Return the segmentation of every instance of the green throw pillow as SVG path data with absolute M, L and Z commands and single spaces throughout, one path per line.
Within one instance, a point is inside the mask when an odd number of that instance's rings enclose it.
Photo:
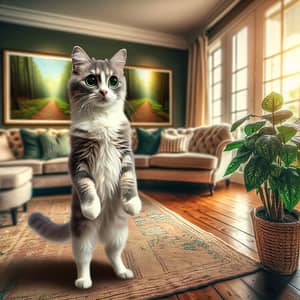
M 156 153 L 160 143 L 161 134 L 162 128 L 159 129 L 153 132 L 149 132 L 139 128 L 136 129 L 138 141 L 138 147 L 135 153 L 140 154 L 151 155 Z
M 40 134 L 40 141 L 42 148 L 42 150 L 43 154 L 42 159 L 47 160 L 55 158 L 60 157 L 68 156 L 70 152 L 69 135 L 67 134 L 58 134 L 57 136 L 53 136 L 47 133 L 42 133 L 44 134 Z
M 26 129 L 21 129 L 20 131 L 23 142 L 24 148 L 24 154 L 23 158 L 26 159 L 37 159 L 41 158 L 42 155 L 40 142 L 38 134 L 31 131 L 25 130 Z

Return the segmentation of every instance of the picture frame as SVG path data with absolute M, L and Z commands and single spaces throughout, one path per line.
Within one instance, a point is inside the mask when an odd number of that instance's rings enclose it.
M 71 70 L 71 59 L 68 57 L 57 55 L 43 53 L 7 50 L 3 51 L 3 61 L 4 121 L 4 125 L 56 125 L 61 126 L 70 124 L 70 112 L 67 91 L 67 83 L 69 79 Z
M 127 82 L 127 98 L 128 110 L 127 114 L 133 127 L 168 127 L 173 125 L 173 75 L 172 70 L 168 69 L 148 67 L 146 66 L 129 66 L 131 65 L 125 67 L 125 71 L 124 71 Z
M 3 81 L 4 125 L 38 126 L 40 125 L 65 126 L 70 124 L 70 109 L 67 91 L 67 85 L 71 72 L 71 60 L 69 57 L 44 53 L 7 50 L 3 50 Z M 173 76 L 172 71 L 168 69 L 128 65 L 124 71 L 127 82 L 127 99 L 125 107 L 125 111 L 133 127 L 155 127 L 172 126 L 173 122 L 173 101 L 172 84 Z

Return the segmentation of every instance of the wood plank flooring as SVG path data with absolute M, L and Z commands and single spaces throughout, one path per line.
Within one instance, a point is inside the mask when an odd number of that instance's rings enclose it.
M 139 187 L 141 191 L 158 201 L 194 224 L 222 239 L 239 251 L 249 256 L 257 257 L 256 247 L 251 222 L 249 217 L 249 213 L 252 208 L 261 205 L 254 192 L 246 194 L 244 186 L 232 183 L 227 189 L 224 183 L 217 184 L 214 196 L 210 196 L 207 187 L 191 184 L 140 182 Z M 259 271 L 254 274 L 240 277 L 236 279 L 229 280 L 217 283 L 200 289 L 179 294 L 164 299 L 172 300 L 233 299 L 262 299 L 273 300 L 300 299 L 300 271 L 291 276 L 281 276 L 265 271 Z M 296 207 L 300 211 L 300 204 Z

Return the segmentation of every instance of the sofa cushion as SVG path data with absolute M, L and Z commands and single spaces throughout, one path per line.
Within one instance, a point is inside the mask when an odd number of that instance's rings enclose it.
M 65 157 L 69 155 L 70 151 L 70 142 L 69 135 L 67 134 L 62 134 L 60 133 L 55 136 L 51 135 L 47 133 L 44 133 L 40 134 L 40 140 L 42 151 L 42 159 L 47 160 L 59 157 Z
M 6 161 L 15 159 L 15 158 L 9 146 L 7 136 L 5 133 L 1 132 L 0 135 L 0 161 Z
M 160 128 L 153 132 L 151 132 L 138 128 L 136 129 L 138 140 L 138 145 L 137 149 L 135 153 L 138 154 L 152 155 L 152 154 L 156 153 L 160 143 L 161 131 L 163 130 Z
M 59 157 L 61 158 L 56 158 L 45 161 L 43 166 L 43 170 L 44 174 L 63 173 L 67 173 L 68 171 L 68 157 Z
M 20 130 L 21 134 L 24 148 L 24 154 L 23 158 L 28 159 L 32 159 L 41 158 L 42 155 L 40 142 L 38 134 L 32 131 L 31 131 L 23 129 Z
M 25 166 L 32 167 L 33 171 L 33 172 L 35 175 L 42 174 L 43 170 L 43 161 L 42 161 L 38 159 L 20 159 L 16 160 L 4 161 L 0 162 L 0 167 L 20 166 Z
M 139 168 L 144 168 L 149 167 L 149 163 L 150 157 L 149 155 L 140 155 L 138 154 L 134 156 L 135 160 L 135 166 Z
M 193 153 L 189 152 L 187 153 L 164 153 L 153 155 L 150 159 L 150 166 L 161 167 L 187 169 L 191 168 L 194 169 L 202 169 L 211 170 L 216 168 L 217 164 L 217 157 L 208 154 L 200 153 Z
M 32 168 L 28 167 L 24 167 L 17 166 L 19 167 L 9 167 L 11 168 L 0 167 L 0 189 L 16 188 L 26 183 L 32 179 Z
M 23 158 L 24 152 L 24 147 L 21 135 L 20 128 L 11 128 L 7 129 L 0 129 L 0 133 L 2 132 L 6 133 L 8 140 L 10 148 L 14 154 L 15 158 Z M 68 133 L 70 129 L 66 128 L 48 128 L 50 129 L 44 128 L 30 128 L 26 129 L 31 132 L 39 134 L 47 132 L 48 133 L 53 136 L 55 136 L 60 133 L 61 134 Z
M 183 134 L 176 131 L 172 132 L 163 131 L 161 135 L 161 137 L 160 144 L 158 149 L 158 153 L 178 153 L 187 152 L 188 150 L 189 143 L 192 136 L 192 133 L 188 134 Z

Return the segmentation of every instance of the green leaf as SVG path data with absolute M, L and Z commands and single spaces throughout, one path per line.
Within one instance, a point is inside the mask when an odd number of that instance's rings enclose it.
M 249 150 L 254 151 L 255 149 L 255 143 L 257 139 L 261 136 L 259 133 L 255 133 L 257 134 L 254 134 L 250 136 L 245 138 L 245 144 L 244 144 Z
M 260 129 L 265 125 L 266 121 L 260 121 L 252 123 L 246 125 L 244 129 L 247 136 L 249 136 L 256 132 Z
M 244 146 L 246 145 L 244 145 L 240 147 L 237 152 L 237 156 L 245 156 L 243 155 L 251 153 L 253 152 L 246 147 Z
M 271 176 L 275 177 L 279 177 L 282 171 L 282 167 L 276 163 L 272 163 L 271 165 L 270 172 Z
M 284 162 L 285 166 L 288 166 L 297 159 L 298 149 L 297 147 L 293 145 L 292 145 L 287 144 L 283 145 L 280 151 L 279 155 L 280 159 Z
M 239 148 L 244 145 L 244 140 L 236 140 L 232 142 L 227 145 L 226 146 L 224 150 L 225 151 L 231 151 L 231 150 Z
M 277 129 L 279 132 L 280 136 L 285 144 L 287 142 L 293 137 L 294 137 L 297 132 L 297 130 L 295 128 L 283 125 L 282 126 L 278 126 Z
M 235 130 L 253 115 L 250 114 L 238 120 L 232 124 L 231 128 L 231 132 L 235 131 Z
M 279 193 L 280 198 L 283 202 L 285 207 L 290 211 L 296 206 L 299 201 L 300 197 L 300 176 L 296 176 L 294 168 L 287 168 L 283 170 L 279 180 L 276 181 L 277 185 L 277 189 Z
M 268 126 L 261 128 L 258 133 L 261 135 L 263 134 L 272 135 L 276 134 L 276 130 L 272 127 L 271 126 Z
M 282 107 L 283 103 L 283 98 L 280 94 L 273 92 L 272 92 L 264 98 L 262 102 L 262 109 L 268 112 L 272 112 L 270 113 L 277 111 Z
M 293 113 L 291 111 L 287 110 L 279 110 L 281 111 L 277 111 L 273 114 L 267 114 L 262 116 L 263 119 L 267 120 L 275 125 L 283 122 L 287 120 L 293 116 Z
M 244 171 L 244 180 L 246 188 L 248 192 L 254 189 L 255 189 L 259 188 L 268 177 L 270 172 L 270 166 L 268 162 L 262 158 L 258 156 L 253 156 L 246 165 Z
M 255 144 L 255 149 L 257 154 L 266 160 L 270 162 L 274 161 L 275 159 L 278 155 L 280 151 L 281 147 L 281 142 L 279 138 L 275 136 L 271 135 L 261 135 L 257 140 Z
M 224 175 L 225 176 L 229 175 L 236 171 L 240 166 L 241 164 L 246 162 L 249 158 L 252 152 L 243 146 L 238 150 L 238 151 L 236 156 L 232 159 L 227 168 Z

